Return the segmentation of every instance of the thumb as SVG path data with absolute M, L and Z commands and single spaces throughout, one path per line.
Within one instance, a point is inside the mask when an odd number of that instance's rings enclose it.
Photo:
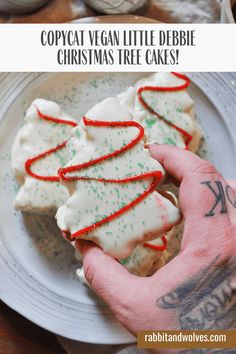
M 103 251 L 91 241 L 77 240 L 75 246 L 83 254 L 83 265 L 85 277 L 95 291 L 109 306 L 115 310 L 113 307 L 127 300 L 127 289 L 134 289 L 137 279 L 134 275 L 130 274 L 125 267 L 122 266 L 119 262 L 103 252 Z

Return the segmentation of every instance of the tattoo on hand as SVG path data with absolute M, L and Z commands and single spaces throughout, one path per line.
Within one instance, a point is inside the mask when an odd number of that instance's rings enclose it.
M 201 182 L 201 184 L 206 185 L 213 195 L 214 195 L 215 199 L 214 203 L 210 210 L 205 214 L 205 218 L 206 217 L 214 216 L 218 207 L 219 210 L 219 214 L 223 214 L 227 213 L 227 208 L 226 201 L 228 200 L 229 203 L 235 208 L 236 208 L 236 196 L 234 192 L 230 186 L 228 185 L 224 188 L 221 182 L 219 180 L 214 182 L 210 181 L 205 181 Z
M 157 300 L 157 306 L 163 309 L 177 310 L 181 329 L 185 330 L 212 329 L 236 329 L 236 257 L 221 263 L 217 264 L 218 256 L 210 265 L 199 272 L 194 276 L 169 293 Z

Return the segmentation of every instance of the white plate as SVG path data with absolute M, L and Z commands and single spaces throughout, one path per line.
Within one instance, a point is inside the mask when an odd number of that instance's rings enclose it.
M 118 93 L 141 77 L 147 74 L 137 73 L 113 74 L 109 73 L 99 74 L 90 73 L 56 74 L 40 74 L 36 73 L 18 74 L 0 74 L 0 213 L 0 294 L 2 301 L 35 323 L 53 332 L 72 339 L 94 343 L 114 344 L 131 342 L 135 339 L 123 328 L 119 325 L 105 305 L 96 298 L 91 291 L 80 284 L 75 275 L 77 263 L 74 258 L 72 247 L 62 239 L 52 219 L 35 216 L 26 216 L 14 210 L 11 204 L 18 189 L 10 170 L 10 150 L 15 134 L 23 123 L 23 115 L 30 102 L 37 97 L 42 97 L 58 101 L 69 113 L 78 118 L 97 102 L 106 97 Z M 235 129 L 235 96 L 236 74 L 190 74 L 193 81 L 190 91 L 196 103 L 197 114 L 205 133 L 208 156 L 226 178 L 235 178 L 235 143 L 233 136 Z

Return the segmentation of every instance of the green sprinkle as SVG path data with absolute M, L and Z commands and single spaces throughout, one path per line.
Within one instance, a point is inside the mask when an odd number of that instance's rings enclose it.
M 138 163 L 138 165 L 140 168 L 144 168 L 144 164 L 142 163 Z
M 146 117 L 145 122 L 146 124 L 149 129 L 153 127 L 152 126 L 156 123 L 156 119 L 147 119 Z
M 130 259 L 130 257 L 126 257 L 128 258 L 120 259 L 119 262 L 123 265 L 125 265 L 129 263 Z
M 175 145 L 176 145 L 176 142 L 170 137 L 166 137 L 165 142 L 166 144 Z
M 79 130 L 77 130 L 76 129 L 75 134 L 78 139 L 80 139 L 81 135 Z

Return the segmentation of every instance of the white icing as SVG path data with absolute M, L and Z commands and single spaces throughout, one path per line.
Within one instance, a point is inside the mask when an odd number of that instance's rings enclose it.
M 134 247 L 140 242 L 157 237 L 170 228 L 179 221 L 179 211 L 170 201 L 154 191 L 129 211 L 107 223 L 82 236 L 82 238 L 91 240 L 98 244 L 105 252 L 116 258 L 123 258 L 129 255 Z M 73 233 L 100 220 L 114 212 L 134 199 L 150 185 L 152 178 L 146 178 L 141 181 L 122 183 L 103 183 L 96 181 L 77 181 L 66 183 L 70 190 L 70 197 L 66 203 L 59 208 L 56 216 L 59 228 Z M 137 128 L 120 128 L 86 127 L 82 125 L 74 129 L 72 138 L 67 146 L 68 150 L 72 150 L 77 152 L 67 166 L 77 165 L 108 153 L 129 142 L 138 134 Z M 134 176 L 144 172 L 157 170 L 165 172 L 159 162 L 151 158 L 148 149 L 144 149 L 144 144 L 142 140 L 135 148 L 110 160 L 70 175 L 109 178 L 121 179 L 129 175 Z M 132 114 L 114 98 L 108 98 L 97 105 L 86 114 L 87 118 L 95 120 L 120 121 L 134 120 Z
M 166 248 L 164 251 L 159 251 L 155 249 L 150 248 L 142 244 L 138 244 L 134 249 L 130 256 L 125 259 L 119 261 L 128 269 L 128 271 L 131 273 L 138 276 L 148 276 L 153 274 L 159 269 L 164 266 L 169 256 L 169 253 Z M 167 244 L 169 247 L 174 235 L 175 227 L 173 227 L 168 233 L 166 233 Z M 172 192 L 166 191 L 165 192 L 175 205 L 179 205 L 176 196 Z M 158 238 L 147 243 L 151 245 L 158 246 L 163 246 L 163 242 L 161 238 Z
M 154 249 L 149 248 L 141 244 L 138 244 L 127 258 L 123 259 L 120 259 L 120 263 L 131 273 L 138 276 L 147 276 L 151 275 L 166 264 L 167 259 L 170 255 L 167 250 L 161 251 Z M 76 273 L 82 283 L 88 285 L 84 275 L 83 267 L 77 269 Z M 175 227 L 166 234 L 166 237 L 169 248 L 175 233 Z M 157 239 L 150 241 L 149 244 L 157 246 L 163 246 L 163 242 L 161 238 L 157 238 Z M 169 192 L 164 192 L 169 194 L 169 196 L 177 206 L 177 198 L 173 193 Z M 81 262 L 83 258 L 82 254 L 76 249 L 75 253 L 77 259 Z
M 52 182 L 39 180 L 32 177 L 26 173 L 25 164 L 27 160 L 60 144 L 68 138 L 72 128 L 70 125 L 52 123 L 39 118 L 37 112 L 36 107 L 43 113 L 49 116 L 61 118 L 65 120 L 73 120 L 70 116 L 63 112 L 58 104 L 41 99 L 36 99 L 28 109 L 25 116 L 25 125 L 21 128 L 16 137 L 12 149 L 12 166 L 13 172 L 20 186 L 20 189 L 15 199 L 15 206 L 18 210 L 54 215 L 58 207 L 64 203 L 69 198 L 68 190 L 58 182 Z M 33 172 L 47 176 L 51 175 L 56 176 L 59 168 L 63 166 L 68 161 L 65 148 L 49 156 L 32 165 Z

